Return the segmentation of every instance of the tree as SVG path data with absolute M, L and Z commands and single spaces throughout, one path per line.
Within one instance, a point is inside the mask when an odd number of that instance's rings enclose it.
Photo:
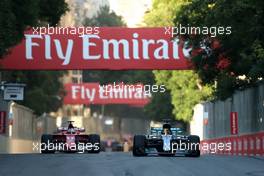
M 231 27 L 232 31 L 231 35 L 217 35 L 216 37 L 212 37 L 210 35 L 197 35 L 193 36 L 187 35 L 185 36 L 193 46 L 194 50 L 197 50 L 200 46 L 201 40 L 203 45 L 207 48 L 207 51 L 196 52 L 192 60 L 196 69 L 196 71 L 201 79 L 203 84 L 213 84 L 217 83 L 215 94 L 219 99 L 224 99 L 230 96 L 235 90 L 244 88 L 253 85 L 263 78 L 264 74 L 264 37 L 263 30 L 264 24 L 263 20 L 264 16 L 263 9 L 264 5 L 264 1 L 248 0 L 235 0 L 231 1 L 225 0 L 195 0 L 181 8 L 179 15 L 175 18 L 174 25 L 183 24 L 181 25 L 214 27 Z
M 52 26 L 56 26 L 59 22 L 61 18 L 62 15 L 69 10 L 68 5 L 65 1 L 66 0 L 55 0 L 57 1 L 51 0 L 39 0 L 39 18 L 40 22 L 45 22 L 51 25 Z
M 212 91 L 212 87 L 205 85 L 200 85 L 200 80 L 198 76 L 195 72 L 191 71 L 154 71 L 155 79 L 158 84 L 164 84 L 169 91 L 171 98 L 169 98 L 167 94 L 161 96 L 165 97 L 154 97 L 152 103 L 151 108 L 153 110 L 158 112 L 155 113 L 160 113 L 159 105 L 166 104 L 166 112 L 170 112 L 172 107 L 173 118 L 187 122 L 191 120 L 192 116 L 192 109 L 194 105 L 204 100 L 207 100 L 211 98 Z M 162 1 L 154 0 L 152 8 L 145 16 L 145 23 L 149 26 L 173 26 L 174 22 L 173 21 L 175 17 L 179 15 L 182 6 L 189 4 L 189 0 L 168 0 Z
M 47 25 L 47 24 L 55 26 L 59 22 L 60 18 L 67 10 L 67 5 L 64 0 L 1 0 L 0 3 L 0 58 L 6 54 L 8 54 L 9 48 L 17 44 L 22 40 L 24 32 L 27 28 L 42 25 Z M 20 103 L 34 110 L 37 115 L 47 112 L 56 111 L 62 103 L 63 93 L 63 85 L 59 80 L 65 72 L 32 71 L 2 71 L 1 76 L 4 81 L 9 82 L 24 83 L 27 85 L 25 89 L 25 100 Z
M 84 26 L 95 26 L 104 27 L 108 26 L 109 27 L 122 26 L 126 26 L 126 25 L 121 16 L 116 15 L 116 13 L 115 12 L 111 12 L 109 6 L 104 6 L 102 7 L 101 7 L 98 13 L 98 14 L 91 18 L 86 18 L 83 23 Z
M 50 24 L 54 26 L 59 22 L 60 18 L 68 9 L 67 5 L 64 0 L 55 0 L 57 1 L 51 0 L 1 0 L 0 3 L 0 58 L 2 58 L 4 54 L 8 53 L 9 48 L 17 44 L 22 40 L 23 36 L 25 30 L 29 27 L 37 26 L 41 24 Z
M 151 102 L 144 107 L 144 111 L 146 115 L 149 119 L 151 119 L 159 121 L 163 119 L 174 119 L 172 111 L 173 111 L 173 106 L 171 103 L 171 95 L 169 90 L 165 91 L 167 92 L 160 93 L 162 92 L 153 93 L 151 100 Z
M 192 117 L 193 111 L 192 113 L 192 109 L 195 105 L 196 104 L 201 102 L 201 101 L 210 99 L 212 92 L 212 88 L 209 86 L 204 86 L 200 85 L 198 76 L 196 73 L 195 75 L 193 71 L 184 71 L 179 74 L 179 71 L 154 71 L 155 77 L 158 84 L 163 84 L 167 87 L 166 88 L 170 90 L 171 94 L 171 99 L 174 109 L 173 107 L 173 111 L 174 117 L 178 120 L 182 120 L 186 122 L 190 121 Z
M 154 27 L 173 26 L 173 21 L 177 14 L 180 10 L 182 5 L 188 4 L 188 0 L 162 0 L 164 1 L 157 0 L 153 0 L 152 7 L 152 9 L 146 13 L 144 17 L 144 21 L 147 26 Z
M 84 82 L 98 82 L 102 84 L 106 84 L 115 82 L 118 83 L 124 83 L 131 84 L 136 83 L 149 84 L 153 84 L 154 82 L 154 77 L 151 71 L 142 71 L 144 70 L 134 71 L 129 70 L 127 71 L 84 71 L 83 74 L 83 78 Z

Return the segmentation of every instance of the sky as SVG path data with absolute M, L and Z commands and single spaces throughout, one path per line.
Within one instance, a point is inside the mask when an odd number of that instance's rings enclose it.
M 126 22 L 128 27 L 137 27 L 142 23 L 145 11 L 146 11 L 151 8 L 151 1 L 153 0 L 108 0 L 110 4 L 110 9 L 114 11 L 117 15 L 119 15 L 123 17 L 125 22 Z

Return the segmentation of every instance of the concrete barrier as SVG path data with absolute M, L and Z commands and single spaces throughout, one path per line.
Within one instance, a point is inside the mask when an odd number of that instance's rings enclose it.
M 5 127 L 5 133 L 1 134 L 0 135 L 0 153 L 33 153 L 34 129 L 34 119 L 36 118 L 33 111 L 30 109 L 24 106 L 17 104 L 13 102 L 8 102 L 10 103 L 6 103 L 5 102 L 6 106 L 1 106 L 1 111 L 5 112 L 6 114 Z
M 17 153 L 38 153 L 38 152 L 33 150 L 33 140 L 19 139 L 10 138 L 5 136 L 0 135 L 0 153 L 12 153 L 10 154 Z

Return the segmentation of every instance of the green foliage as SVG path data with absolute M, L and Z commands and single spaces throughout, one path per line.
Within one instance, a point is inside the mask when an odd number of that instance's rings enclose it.
M 159 121 L 163 119 L 174 119 L 172 111 L 173 111 L 173 107 L 171 103 L 171 98 L 170 91 L 168 91 L 161 93 L 162 92 L 154 93 L 153 94 L 151 100 L 151 102 L 144 107 L 144 111 L 146 115 L 149 119 L 151 119 Z
M 4 54 L 8 53 L 8 49 L 13 46 L 17 44 L 22 40 L 24 32 L 28 27 L 36 26 L 40 24 L 50 24 L 55 26 L 59 21 L 61 16 L 65 13 L 67 9 L 67 5 L 64 0 L 55 0 L 57 1 L 51 0 L 1 0 L 0 3 L 0 59 Z
M 11 82 L 24 83 L 26 84 L 25 91 L 25 97 L 24 101 L 18 102 L 21 104 L 33 109 L 36 114 L 39 115 L 45 112 L 47 113 L 56 111 L 62 104 L 62 100 L 64 95 L 63 86 L 59 79 L 63 76 L 64 72 L 58 71 L 19 71 L 11 72 L 5 71 L 1 73 L 5 81 Z
M 198 43 L 206 38 L 206 46 L 212 50 L 209 54 L 202 52 L 196 57 L 193 58 L 194 65 L 196 66 L 196 70 L 204 84 L 213 84 L 217 81 L 217 85 L 215 93 L 218 98 L 224 99 L 230 96 L 236 90 L 253 85 L 264 77 L 264 64 L 263 55 L 264 35 L 263 31 L 264 27 L 264 12 L 263 14 L 264 1 L 248 0 L 234 0 L 230 1 L 226 0 L 195 0 L 181 9 L 179 14 L 175 19 L 175 25 L 180 24 L 194 26 L 205 26 L 209 27 L 214 26 L 232 27 L 232 35 L 219 35 L 215 38 L 209 38 L 208 36 L 200 35 L 190 37 L 188 36 L 195 49 L 199 47 Z M 217 48 L 214 44 L 216 41 L 220 44 Z M 239 79 L 239 76 L 244 76 L 245 79 Z
M 101 7 L 97 15 L 92 18 L 88 18 L 84 20 L 83 25 L 86 26 L 95 26 L 104 27 L 108 26 L 109 27 L 122 26 L 126 26 L 126 25 L 121 16 L 116 15 L 115 12 L 111 12 L 109 6 L 103 6 L 105 7 Z
M 154 79 L 153 75 L 151 71 L 140 71 L 142 70 L 136 71 L 92 71 L 86 70 L 84 71 L 83 72 L 83 78 L 84 82 L 98 82 L 102 84 L 106 84 L 115 82 L 118 83 L 126 83 L 131 84 L 135 83 L 152 84 L 154 83 Z
M 188 4 L 188 0 L 162 0 L 164 1 L 157 0 L 153 0 L 152 8 L 149 12 L 148 11 L 144 17 L 144 22 L 145 22 L 147 26 L 154 27 L 173 26 L 173 20 L 175 17 L 175 16 L 180 9 L 181 6 L 187 4 Z
M 68 7 L 67 3 L 65 3 L 65 0 L 39 0 L 39 19 L 44 22 L 46 22 L 53 26 L 56 26 L 60 20 L 62 15 L 67 11 L 69 10 Z
M 197 74 L 191 71 L 154 71 L 155 78 L 158 84 L 164 84 L 169 91 L 171 97 L 169 97 L 168 93 L 156 96 L 153 97 L 151 104 L 147 106 L 147 110 L 149 109 L 153 110 L 153 116 L 156 117 L 156 114 L 163 114 L 162 111 L 166 111 L 169 118 L 169 112 L 173 114 L 173 118 L 179 120 L 183 120 L 187 122 L 191 119 L 192 115 L 192 110 L 193 106 L 201 101 L 210 99 L 213 90 L 212 86 L 207 86 L 201 85 Z M 154 0 L 152 8 L 145 16 L 145 23 L 149 26 L 174 26 L 173 19 L 178 16 L 182 7 L 189 4 L 189 0 L 166 0 L 162 1 Z M 163 109 L 161 111 L 161 105 Z
M 154 71 L 155 76 L 158 84 L 163 84 L 167 87 L 166 88 L 170 90 L 171 94 L 171 100 L 174 107 L 173 112 L 177 120 L 182 120 L 187 122 L 191 120 L 192 116 L 192 109 L 195 105 L 196 104 L 201 102 L 201 101 L 210 99 L 212 92 L 213 89 L 209 86 L 205 85 L 205 86 L 200 85 L 198 76 L 196 73 L 195 75 L 193 71 Z
M 40 25 L 49 24 L 54 26 L 59 22 L 60 18 L 67 10 L 67 5 L 64 0 L 1 0 L 0 3 L 0 58 L 8 53 L 9 48 L 10 48 L 17 44 L 22 40 L 24 32 L 27 28 Z M 25 100 L 20 103 L 34 110 L 36 114 L 40 115 L 44 112 L 56 111 L 62 102 L 63 94 L 63 88 L 61 83 L 59 80 L 63 74 L 63 72 L 34 71 L 33 71 L 6 71 L 1 72 L 2 80 L 9 82 L 19 82 L 24 83 L 27 85 L 25 89 Z

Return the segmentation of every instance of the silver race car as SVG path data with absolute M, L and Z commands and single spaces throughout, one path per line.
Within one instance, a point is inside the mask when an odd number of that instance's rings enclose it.
M 185 155 L 186 156 L 195 157 L 199 157 L 200 155 L 200 140 L 199 136 L 193 135 L 181 135 L 181 129 L 172 127 L 171 128 L 171 123 L 165 122 L 161 128 L 153 127 L 151 127 L 150 132 L 150 134 L 146 135 L 135 135 L 134 137 L 133 148 L 133 155 L 136 156 L 146 156 L 150 154 L 156 154 L 160 155 L 173 156 L 176 154 L 180 153 Z

